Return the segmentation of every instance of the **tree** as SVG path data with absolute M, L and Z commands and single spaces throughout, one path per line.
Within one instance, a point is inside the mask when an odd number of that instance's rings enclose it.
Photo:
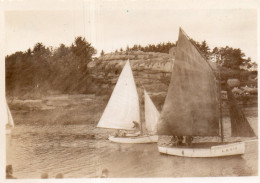
M 49 48 L 47 48 L 41 43 L 36 43 L 34 47 L 33 46 L 33 50 L 32 52 L 34 57 L 36 57 L 36 58 L 41 60 L 42 61 L 47 61 L 51 55 L 51 50 L 50 52 Z
M 67 48 L 64 44 L 60 44 L 60 45 L 54 52 L 54 57 L 56 58 L 60 58 L 65 56 L 70 53 L 68 52 L 70 51 L 68 47 Z
M 127 52 L 131 50 L 130 49 L 128 45 L 127 44 L 126 50 Z
M 105 53 L 103 49 L 100 54 L 100 56 L 104 56 Z
M 78 57 L 81 62 L 90 62 L 93 55 L 96 54 L 96 50 L 91 45 L 91 44 L 86 41 L 85 38 L 80 37 L 76 37 L 74 42 L 71 47 L 71 49 L 73 53 L 74 54 Z
M 62 93 L 75 92 L 87 92 L 87 82 L 89 78 L 87 65 L 93 55 L 97 51 L 86 40 L 80 37 L 77 37 L 72 45 L 68 47 L 62 44 L 53 51 L 51 47 L 47 47 L 41 43 L 37 43 L 31 48 L 24 52 L 19 52 L 6 56 L 6 87 L 8 94 L 19 95 L 29 94 L 33 95 L 36 93 L 43 94 L 50 90 L 59 91 Z M 83 90 L 81 86 L 86 86 Z
M 207 59 L 209 58 L 210 53 L 209 51 L 210 49 L 207 44 L 205 40 L 200 43 L 192 39 L 191 40 L 191 41 L 199 50 L 203 56 Z
M 227 46 L 225 47 L 223 47 L 219 48 L 215 47 L 212 52 L 212 53 L 216 58 L 217 62 L 224 67 L 230 68 L 233 69 L 239 69 L 242 65 L 247 63 L 250 62 L 250 61 L 243 58 L 245 55 L 239 48 L 235 49 L 231 47 Z
M 200 50 L 207 59 L 209 58 L 210 50 L 209 52 L 210 49 L 207 44 L 205 40 L 201 42 L 203 43 L 200 44 Z
M 26 50 L 28 51 L 26 53 L 29 57 L 32 53 L 32 52 L 30 48 Z

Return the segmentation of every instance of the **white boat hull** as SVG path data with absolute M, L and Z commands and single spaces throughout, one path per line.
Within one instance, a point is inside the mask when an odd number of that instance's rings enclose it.
M 117 143 L 154 143 L 158 142 L 158 135 L 153 135 L 149 136 L 145 136 L 129 137 L 119 137 L 109 136 L 109 141 Z
M 199 148 L 179 147 L 164 147 L 158 146 L 158 149 L 160 153 L 177 156 L 190 157 L 219 157 L 226 156 L 239 155 L 244 154 L 245 150 L 245 143 L 243 142 L 236 142 L 238 143 L 233 143 L 221 145 L 212 146 L 207 148 Z
M 124 136 L 129 137 L 136 137 L 140 135 L 136 134 L 127 134 Z

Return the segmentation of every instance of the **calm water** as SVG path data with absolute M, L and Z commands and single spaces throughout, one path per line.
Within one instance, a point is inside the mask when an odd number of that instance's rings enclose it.
M 98 177 L 104 167 L 109 170 L 109 177 L 185 177 L 218 176 L 246 176 L 257 175 L 257 145 L 258 141 L 251 141 L 246 143 L 246 153 L 242 156 L 215 158 L 187 158 L 164 155 L 158 153 L 156 144 L 120 144 L 112 143 L 106 140 L 107 134 L 107 129 L 97 129 L 89 125 L 77 125 L 55 126 L 51 125 L 47 126 L 29 126 L 21 125 L 15 127 L 11 135 L 7 135 L 7 164 L 13 164 L 14 176 L 20 178 L 40 178 L 42 173 L 47 172 L 52 179 L 57 173 L 63 173 L 65 178 L 92 177 Z M 257 117 L 249 118 L 251 124 L 256 130 L 257 126 Z M 92 139 L 91 134 L 95 134 L 95 139 Z M 228 123 L 224 125 L 228 127 Z

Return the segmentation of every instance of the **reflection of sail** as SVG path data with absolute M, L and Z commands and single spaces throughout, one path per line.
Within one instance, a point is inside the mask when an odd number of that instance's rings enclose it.
M 244 114 L 239 107 L 234 97 L 230 88 L 228 87 L 227 86 L 227 91 L 229 103 L 230 116 L 231 122 L 232 136 L 237 137 L 254 137 L 255 135 L 254 131 L 253 130 L 247 120 Z
M 122 129 L 133 130 L 133 121 L 140 123 L 139 102 L 138 96 L 135 83 L 130 65 L 129 61 L 127 61 L 120 75 L 116 85 L 111 96 L 103 114 L 97 126 L 98 127 L 118 129 Z
M 159 119 L 160 114 L 159 113 L 152 101 L 151 99 L 145 90 L 144 89 L 145 105 L 145 124 L 147 131 L 151 134 L 156 134 L 157 132 L 157 123 Z
M 218 111 L 218 107 L 216 81 L 212 70 L 198 51 L 192 44 L 182 30 L 180 30 L 176 52 L 176 56 L 172 73 L 171 80 L 159 122 L 158 127 L 158 133 L 161 135 L 187 135 L 210 136 L 217 136 L 219 131 Z

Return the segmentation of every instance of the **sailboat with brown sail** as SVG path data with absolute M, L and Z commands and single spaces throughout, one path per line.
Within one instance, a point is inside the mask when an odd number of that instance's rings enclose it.
M 220 89 L 217 74 L 215 74 L 210 64 L 191 41 L 180 27 L 176 51 L 176 55 L 170 83 L 167 95 L 165 101 L 158 124 L 158 134 L 177 137 L 200 137 L 221 136 L 218 142 L 207 142 L 193 143 L 190 145 L 184 144 L 172 145 L 170 146 L 158 145 L 158 149 L 160 153 L 178 156 L 191 157 L 216 157 L 245 154 L 245 142 L 241 141 L 237 142 L 225 142 L 223 135 L 223 128 L 221 112 L 221 104 Z M 255 135 L 246 118 L 236 103 L 231 91 L 228 88 L 228 96 L 230 103 L 230 113 L 231 120 L 232 136 L 240 136 L 253 137 Z
M 158 141 L 157 128 L 157 122 L 159 118 L 159 113 L 146 92 L 144 90 L 145 102 L 145 125 L 148 132 L 146 135 L 143 132 L 142 124 L 140 118 L 140 109 L 138 93 L 136 87 L 130 64 L 128 59 L 121 73 L 107 105 L 103 114 L 97 126 L 97 127 L 131 131 L 135 130 L 134 126 L 136 125 L 141 127 L 137 133 L 128 133 L 123 135 L 110 135 L 109 138 L 110 141 L 120 143 L 153 143 Z

